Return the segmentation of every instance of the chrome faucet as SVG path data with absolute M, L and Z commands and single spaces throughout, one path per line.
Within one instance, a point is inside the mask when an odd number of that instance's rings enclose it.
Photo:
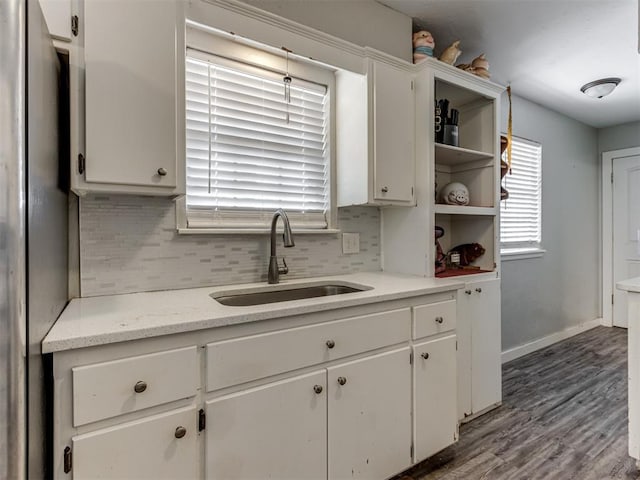
M 284 230 L 283 237 L 284 243 L 284 247 L 291 247 L 295 246 L 289 220 L 283 209 L 279 209 L 274 212 L 271 224 L 270 239 L 270 258 L 268 270 L 268 284 L 275 284 L 279 283 L 279 274 L 288 274 L 288 268 L 283 256 L 283 267 L 279 267 L 276 252 L 276 226 L 278 217 L 282 218 Z

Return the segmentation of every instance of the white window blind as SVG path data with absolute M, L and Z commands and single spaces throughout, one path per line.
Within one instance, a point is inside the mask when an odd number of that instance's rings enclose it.
M 295 78 L 290 85 L 290 102 L 285 102 L 283 75 L 196 51 L 189 51 L 186 62 L 186 153 L 187 221 L 189 227 L 201 228 L 210 227 L 258 228 L 267 227 L 276 208 L 285 208 L 293 225 L 304 228 L 326 228 L 330 197 L 328 132 L 329 106 L 327 87 Z
M 500 202 L 501 206 L 500 216 L 501 234 L 501 249 L 540 248 L 541 240 L 541 170 L 542 148 L 540 144 L 519 138 L 512 137 L 512 173 L 505 176 L 505 186 L 509 193 L 508 199 Z

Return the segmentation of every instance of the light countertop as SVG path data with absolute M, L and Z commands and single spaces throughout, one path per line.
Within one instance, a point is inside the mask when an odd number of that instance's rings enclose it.
M 634 278 L 622 281 L 616 283 L 616 287 L 620 290 L 631 292 L 640 293 L 640 277 Z
M 244 307 L 221 305 L 211 297 L 211 293 L 226 292 L 267 287 L 267 283 L 259 283 L 115 295 L 74 299 L 70 302 L 43 341 L 42 348 L 43 354 L 73 349 L 244 323 L 355 306 L 453 290 L 465 286 L 460 279 L 437 279 L 377 272 L 373 273 L 359 273 L 316 278 L 282 281 L 279 286 L 309 285 L 330 281 L 347 285 L 358 284 L 373 288 L 360 292 Z

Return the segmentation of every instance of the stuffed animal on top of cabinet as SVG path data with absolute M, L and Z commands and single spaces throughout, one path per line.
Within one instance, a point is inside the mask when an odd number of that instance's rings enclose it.
M 440 56 L 439 60 L 443 62 L 448 64 L 453 65 L 461 54 L 463 52 L 459 49 L 460 43 L 459 39 L 444 50 Z
M 413 64 L 418 63 L 428 57 L 433 57 L 433 51 L 435 47 L 435 41 L 431 33 L 425 30 L 421 30 L 413 34 Z
M 489 63 L 485 56 L 484 53 L 477 57 L 469 64 L 460 64 L 456 67 L 471 73 L 475 75 L 486 79 L 490 79 L 489 67 Z

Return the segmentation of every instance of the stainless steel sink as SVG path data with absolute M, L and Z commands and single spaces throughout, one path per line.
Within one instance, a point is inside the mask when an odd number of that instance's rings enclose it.
M 323 283 L 324 284 L 301 285 L 292 285 L 273 287 L 266 287 L 262 289 L 255 289 L 244 291 L 224 291 L 211 294 L 211 297 L 220 303 L 227 306 L 250 306 L 327 296 L 339 295 L 364 291 L 372 289 L 371 287 L 353 284 Z

